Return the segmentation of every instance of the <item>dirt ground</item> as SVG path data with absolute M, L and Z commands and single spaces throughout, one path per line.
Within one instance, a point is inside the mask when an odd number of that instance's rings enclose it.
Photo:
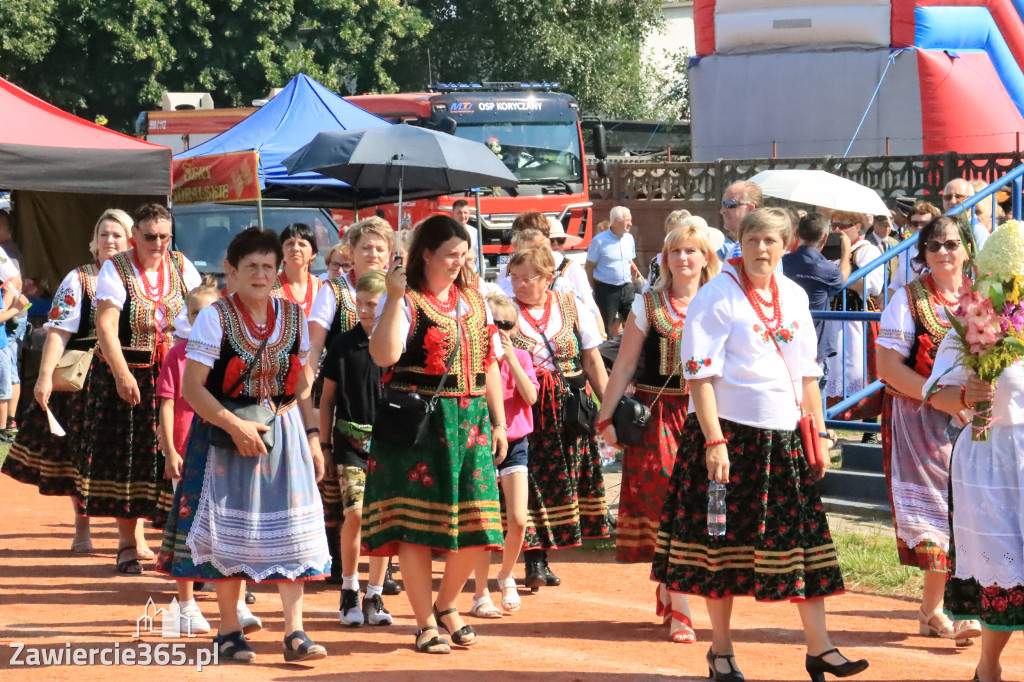
M 337 623 L 338 590 L 324 583 L 313 583 L 307 591 L 305 630 L 328 650 L 329 658 L 309 665 L 284 665 L 281 654 L 282 625 L 280 603 L 270 586 L 257 586 L 254 612 L 264 619 L 264 630 L 249 637 L 259 661 L 253 666 L 223 664 L 197 672 L 194 666 L 157 671 L 128 665 L 89 668 L 12 666 L 13 643 L 57 649 L 110 647 L 139 650 L 135 626 L 150 596 L 160 608 L 172 599 L 172 583 L 149 570 L 138 578 L 114 573 L 115 527 L 109 520 L 94 524 L 94 555 L 72 555 L 69 551 L 73 530 L 69 503 L 65 499 L 40 497 L 34 489 L 0 476 L 0 499 L 5 500 L 5 523 L 0 533 L 0 680 L 38 681 L 76 679 L 125 682 L 140 680 L 288 680 L 584 680 L 611 681 L 699 679 L 708 675 L 704 657 L 710 636 L 709 622 L 701 599 L 691 600 L 697 645 L 672 644 L 653 612 L 653 588 L 646 565 L 617 565 L 610 552 L 563 551 L 551 561 L 564 585 L 524 595 L 522 610 L 497 622 L 466 618 L 481 634 L 479 645 L 444 656 L 419 655 L 412 646 L 415 627 L 405 595 L 386 599 L 396 622 L 392 627 L 347 629 Z M 856 680 L 970 680 L 977 661 L 979 646 L 959 651 L 950 642 L 918 636 L 915 603 L 865 594 L 851 593 L 828 600 L 829 622 L 835 644 L 852 657 L 867 657 L 872 666 Z M 789 604 L 765 605 L 738 599 L 734 619 L 738 663 L 749 680 L 804 681 L 802 637 L 796 609 Z M 1024 680 L 1024 647 L 1016 634 L 1004 656 L 1004 680 Z M 151 644 L 186 642 L 186 657 L 210 647 L 209 635 L 190 640 L 161 639 L 159 618 L 155 632 L 140 639 Z M 212 592 L 198 594 L 201 607 L 216 629 L 216 604 Z M 459 602 L 465 613 L 473 601 L 467 592 Z M 150 532 L 151 547 L 157 547 L 159 534 Z

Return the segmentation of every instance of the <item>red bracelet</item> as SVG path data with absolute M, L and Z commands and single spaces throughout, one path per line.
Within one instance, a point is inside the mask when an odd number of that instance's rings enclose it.
M 971 409 L 974 407 L 967 403 L 965 395 L 966 391 L 966 385 L 962 385 L 960 389 L 960 401 L 965 409 Z
M 706 449 L 719 445 L 727 445 L 728 441 L 723 438 L 722 439 L 711 441 L 706 442 L 703 447 Z
M 606 419 L 604 420 L 597 420 L 595 423 L 595 427 L 598 434 L 602 433 L 606 428 L 612 425 L 612 419 Z

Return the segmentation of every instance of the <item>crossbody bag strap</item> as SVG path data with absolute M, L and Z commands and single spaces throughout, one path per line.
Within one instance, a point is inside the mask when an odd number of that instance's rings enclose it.
M 563 256 L 563 260 L 555 271 L 554 276 L 551 283 L 546 287 L 550 290 L 554 290 L 554 286 L 557 281 L 564 273 L 570 263 L 569 259 Z
M 439 399 L 440 393 L 448 377 L 455 358 L 458 354 L 461 346 L 461 339 L 462 335 L 461 328 L 461 294 L 457 294 L 457 299 L 455 313 L 457 328 L 457 334 L 456 343 L 452 353 L 447 360 L 444 371 L 442 375 L 436 391 L 429 402 L 431 412 Z
M 553 347 L 545 333 L 539 329 L 537 330 L 541 337 L 550 355 L 551 362 L 555 370 L 563 387 L 568 387 L 568 383 L 560 368 L 559 368 L 557 356 Z
M 781 347 L 774 335 L 770 336 L 787 370 L 787 374 L 789 375 L 791 388 L 793 392 L 796 405 L 801 414 L 803 414 L 803 408 L 796 391 L 794 378 Z M 733 273 L 727 271 L 727 273 L 746 296 L 746 290 Z M 750 306 L 753 307 L 753 302 Z
M 247 365 L 246 369 L 238 379 L 226 393 L 226 397 L 231 397 L 234 392 L 242 386 L 260 360 L 269 339 L 269 334 L 262 342 L 253 358 L 252 364 Z

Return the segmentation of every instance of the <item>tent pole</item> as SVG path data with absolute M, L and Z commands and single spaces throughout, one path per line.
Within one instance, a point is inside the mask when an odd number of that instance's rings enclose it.
M 397 244 L 398 252 L 401 253 L 402 249 L 402 241 L 403 209 L 403 193 L 404 171 L 404 164 L 400 168 L 400 175 L 398 189 L 398 223 Z
M 480 201 L 480 189 L 474 191 L 475 198 L 476 218 L 477 229 L 476 252 L 478 273 L 482 279 L 486 272 L 486 265 L 483 254 L 483 228 Z
M 263 211 L 262 196 L 260 196 L 257 201 L 257 208 L 258 226 L 262 229 L 264 226 L 264 220 Z

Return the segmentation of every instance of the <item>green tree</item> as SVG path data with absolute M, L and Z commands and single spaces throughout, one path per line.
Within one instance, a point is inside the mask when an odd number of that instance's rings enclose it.
M 557 81 L 578 99 L 585 115 L 629 116 L 640 106 L 643 93 L 641 52 L 644 39 L 662 20 L 659 0 L 410 0 L 434 26 L 426 40 L 402 53 L 400 85 L 404 88 L 421 88 L 431 76 L 437 81 L 524 80 Z
M 28 65 L 40 62 L 50 51 L 56 38 L 56 31 L 53 20 L 56 0 L 5 0 L 0 15 L 0 65 L 5 73 L 14 73 Z

